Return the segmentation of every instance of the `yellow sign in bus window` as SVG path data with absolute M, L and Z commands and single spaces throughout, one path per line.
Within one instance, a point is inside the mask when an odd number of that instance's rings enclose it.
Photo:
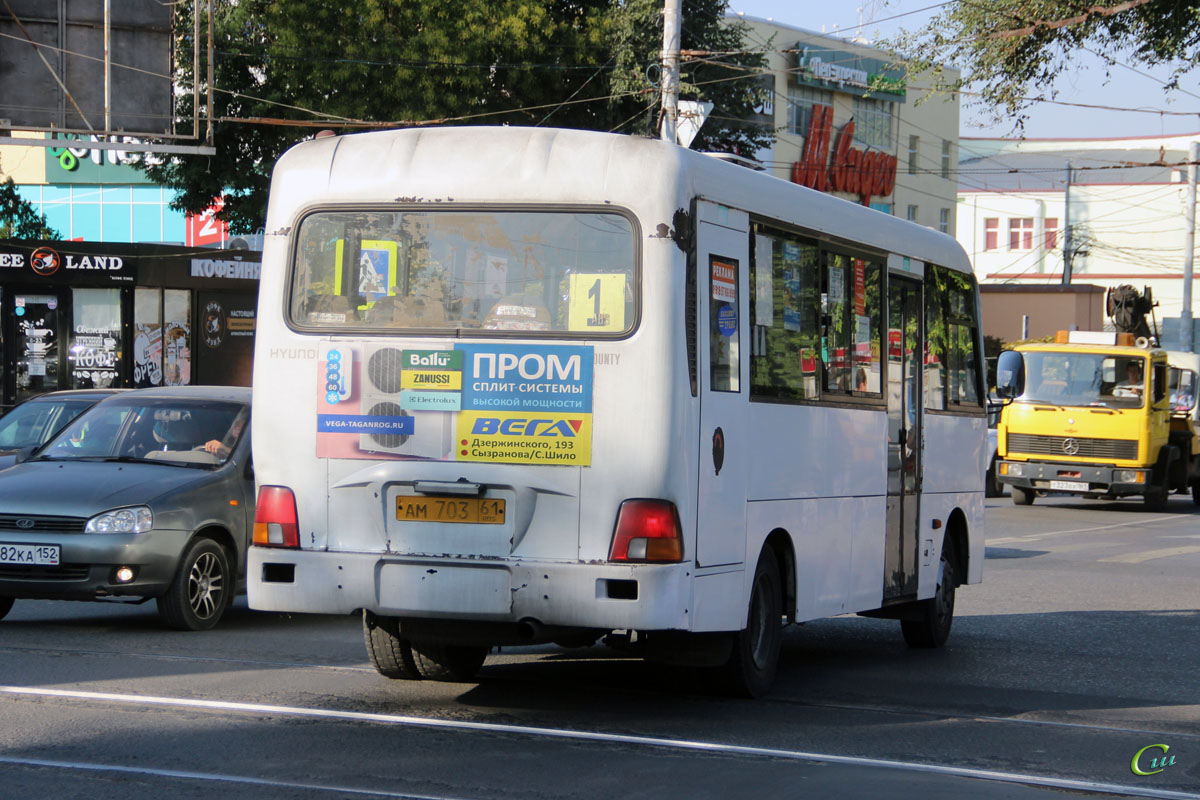
M 623 331 L 626 326 L 625 316 L 627 276 L 623 274 L 594 274 L 580 273 L 569 276 L 569 304 L 568 327 L 570 331 L 585 332 L 600 332 Z

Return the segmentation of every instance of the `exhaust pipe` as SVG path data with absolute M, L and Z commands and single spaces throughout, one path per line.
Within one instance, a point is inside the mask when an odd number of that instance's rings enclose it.
M 527 617 L 518 621 L 518 635 L 521 640 L 526 642 L 545 641 L 548 637 L 546 628 L 538 619 Z

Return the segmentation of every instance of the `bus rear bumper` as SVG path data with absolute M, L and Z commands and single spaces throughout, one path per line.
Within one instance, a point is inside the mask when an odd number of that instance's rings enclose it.
M 475 560 L 250 547 L 247 556 L 247 587 L 250 607 L 256 610 L 344 615 L 362 608 L 383 616 L 504 622 L 535 621 L 543 625 L 621 630 L 689 630 L 690 564 L 609 564 Z
M 1031 462 L 998 460 L 996 465 L 997 477 L 1000 483 L 1028 490 L 1109 496 L 1139 495 L 1145 493 L 1148 487 L 1154 485 L 1154 471 L 1148 468 L 1122 467 L 1088 464 L 1074 464 L 1062 462 Z

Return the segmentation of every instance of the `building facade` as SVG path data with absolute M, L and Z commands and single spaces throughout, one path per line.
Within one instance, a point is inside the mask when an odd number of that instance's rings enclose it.
M 1148 287 L 1158 305 L 1154 312 L 1160 327 L 1167 330 L 1182 311 L 1185 219 L 1187 200 L 1186 163 L 1189 143 L 1200 138 L 1196 136 L 1050 140 L 963 139 L 959 163 L 958 238 L 971 257 L 981 284 L 1042 288 L 1064 283 L 1064 270 L 1070 267 L 1067 282 L 1110 288 L 1128 283 L 1141 291 Z M 1062 328 L 1052 306 L 1039 306 L 1035 330 Z M 1006 332 L 1017 329 L 1016 319 L 995 320 Z
M 775 127 L 775 139 L 771 147 L 757 157 L 776 176 L 803 184 L 954 235 L 957 181 L 959 105 L 953 94 L 928 98 L 920 80 L 908 75 L 888 52 L 868 45 L 751 17 L 738 17 L 750 26 L 749 46 L 768 48 L 770 105 L 764 108 L 762 121 Z

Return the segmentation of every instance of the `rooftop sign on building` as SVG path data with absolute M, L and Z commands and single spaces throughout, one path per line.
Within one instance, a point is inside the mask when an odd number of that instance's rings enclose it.
M 906 71 L 880 59 L 857 55 L 847 51 L 815 47 L 798 41 L 795 48 L 798 52 L 795 73 L 796 83 L 823 89 L 861 94 L 895 102 L 904 102 L 906 98 Z

